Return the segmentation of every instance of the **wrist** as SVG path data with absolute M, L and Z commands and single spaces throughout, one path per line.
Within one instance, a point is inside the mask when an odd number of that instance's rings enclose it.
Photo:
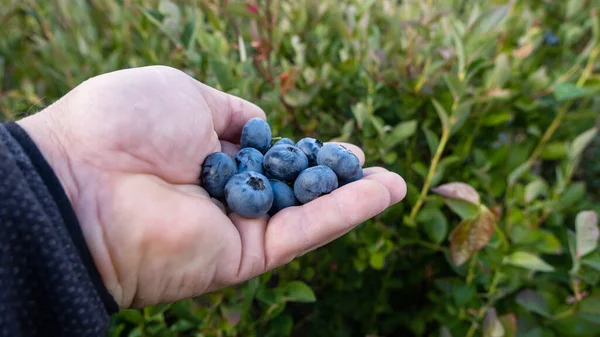
M 58 179 L 72 206 L 77 196 L 77 186 L 75 178 L 73 174 L 71 157 L 69 158 L 68 151 L 65 146 L 65 141 L 61 126 L 58 121 L 52 118 L 52 106 L 40 112 L 15 122 L 24 129 L 38 148 Z

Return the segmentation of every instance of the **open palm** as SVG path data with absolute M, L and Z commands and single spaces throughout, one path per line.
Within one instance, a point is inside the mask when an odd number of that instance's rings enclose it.
M 187 298 L 241 282 L 286 263 L 299 255 L 328 243 L 405 197 L 406 187 L 401 177 L 382 168 L 367 168 L 363 179 L 340 188 L 305 205 L 284 209 L 271 218 L 248 219 L 228 213 L 199 186 L 200 169 L 205 157 L 216 151 L 236 152 L 242 127 L 250 117 L 265 118 L 264 112 L 255 105 L 202 84 L 182 72 L 168 67 L 156 66 L 118 71 L 93 78 L 83 83 L 47 109 L 19 122 L 28 131 L 56 172 L 70 199 L 97 267 L 109 291 L 122 308 L 137 307 Z M 357 147 L 349 146 L 363 162 L 364 155 Z

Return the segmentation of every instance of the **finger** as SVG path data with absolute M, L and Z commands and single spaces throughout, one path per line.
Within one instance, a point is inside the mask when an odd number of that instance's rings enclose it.
M 230 213 L 230 218 L 238 230 L 241 240 L 242 247 L 240 264 L 235 279 L 240 280 L 246 280 L 265 272 L 265 254 L 264 245 L 267 217 L 263 217 L 251 219 L 242 217 L 234 213 Z
M 365 155 L 361 148 L 355 145 L 350 143 L 338 142 L 331 142 L 333 143 L 341 145 L 345 147 L 349 150 L 353 152 L 358 158 L 360 162 L 361 166 L 364 165 L 365 159 Z
M 240 149 L 240 146 L 236 144 L 226 141 L 220 141 L 221 145 L 221 151 L 226 153 L 232 156 L 235 156 Z
M 201 92 L 212 114 L 214 127 L 220 139 L 226 140 L 235 143 L 239 143 L 242 128 L 248 120 L 255 117 L 259 118 L 266 119 L 264 111 L 258 106 L 243 99 L 223 92 L 195 80 L 194 81 Z
M 406 193 L 406 185 L 403 179 L 395 173 L 385 172 L 371 175 L 365 179 L 354 182 L 335 190 L 331 193 L 320 197 L 300 207 L 294 207 L 282 210 L 271 218 L 267 228 L 265 236 L 266 266 L 267 270 L 274 268 L 288 262 L 305 251 L 317 248 L 333 240 L 349 231 L 359 224 L 383 211 L 392 204 L 402 199 Z
M 397 203 L 402 200 L 406 197 L 407 189 L 406 183 L 403 178 L 395 173 L 387 171 L 369 175 L 363 178 L 366 180 L 373 180 L 377 181 L 381 183 L 387 187 L 391 198 L 390 203 L 391 205 Z
M 367 177 L 367 176 L 379 173 L 388 172 L 390 172 L 386 169 L 381 167 L 370 167 L 368 168 L 364 168 L 363 171 L 363 177 Z

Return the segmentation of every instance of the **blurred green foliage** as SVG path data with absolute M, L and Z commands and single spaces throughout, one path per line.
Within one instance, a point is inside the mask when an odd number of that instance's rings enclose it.
M 113 318 L 109 336 L 466 336 L 509 337 L 600 336 L 600 252 L 597 248 L 600 176 L 600 25 L 598 0 L 530 1 L 442 0 L 225 0 L 178 1 L 124 0 L 68 0 L 40 1 L 0 0 L 0 119 L 16 119 L 43 108 L 89 77 L 122 68 L 156 64 L 174 66 L 210 85 L 257 103 L 266 111 L 275 135 L 296 138 L 308 136 L 354 142 L 365 149 L 368 165 L 379 165 L 402 174 L 409 186 L 408 198 L 346 236 L 277 270 L 238 286 L 173 304 L 123 311 Z

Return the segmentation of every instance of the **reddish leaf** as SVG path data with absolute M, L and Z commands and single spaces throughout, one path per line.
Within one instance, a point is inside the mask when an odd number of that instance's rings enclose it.
M 240 322 L 242 313 L 240 308 L 230 308 L 223 306 L 221 306 L 221 310 L 223 315 L 228 322 L 234 326 L 235 326 Z
M 505 329 L 501 322 L 498 318 L 495 308 L 490 308 L 485 316 L 483 329 L 485 337 L 504 337 L 505 333 Z
M 600 236 L 600 230 L 598 227 L 598 217 L 595 211 L 582 211 L 577 214 L 576 220 L 576 224 L 577 256 L 580 257 L 585 255 L 595 250 L 598 244 L 598 240 Z
M 451 260 L 457 267 L 465 263 L 471 256 L 473 252 L 470 248 L 468 242 L 470 228 L 473 221 L 468 219 L 462 221 L 452 232 L 450 236 L 450 246 Z
M 435 193 L 448 198 L 457 199 L 469 202 L 476 205 L 480 204 L 480 197 L 477 191 L 471 186 L 465 183 L 461 182 L 453 182 L 451 183 L 443 184 L 431 190 Z
M 480 214 L 476 219 L 467 219 L 462 221 L 452 232 L 450 236 L 450 250 L 452 262 L 457 266 L 464 264 L 472 255 L 475 252 L 481 249 L 487 245 L 494 233 L 495 225 L 495 216 L 486 208 L 482 206 Z
M 499 318 L 502 323 L 503 326 L 505 331 L 505 336 L 503 337 L 515 337 L 517 334 L 517 319 L 515 315 L 515 314 L 510 313 L 512 314 L 507 314 L 502 316 Z
M 471 248 L 475 251 L 479 250 L 486 246 L 489 242 L 494 233 L 495 225 L 495 218 L 493 214 L 489 210 L 485 209 L 481 211 L 480 215 L 477 219 L 470 233 L 469 242 Z

